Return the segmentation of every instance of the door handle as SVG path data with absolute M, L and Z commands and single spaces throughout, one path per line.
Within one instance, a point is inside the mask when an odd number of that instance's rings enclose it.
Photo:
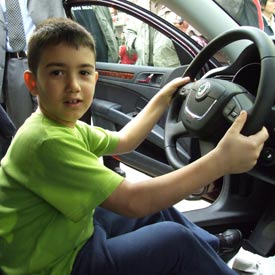
M 150 74 L 144 79 L 140 79 L 139 78 L 138 83 L 146 84 L 150 84 L 151 81 L 154 75 L 153 73 L 151 74 Z

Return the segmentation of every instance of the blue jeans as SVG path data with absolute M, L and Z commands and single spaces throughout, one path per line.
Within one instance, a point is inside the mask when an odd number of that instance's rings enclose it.
M 219 246 L 219 242 L 216 236 L 210 234 L 206 231 L 192 223 L 181 213 L 174 208 L 171 208 L 143 218 L 137 219 L 130 219 L 113 213 L 102 208 L 97 208 L 94 217 L 95 230 L 93 236 L 89 239 L 76 258 L 71 275 L 87 275 L 91 274 L 110 275 L 118 274 L 125 275 L 155 275 L 170 274 L 202 275 L 209 274 L 213 275 L 232 274 L 236 274 L 233 270 L 229 269 L 222 259 L 218 256 L 216 252 Z

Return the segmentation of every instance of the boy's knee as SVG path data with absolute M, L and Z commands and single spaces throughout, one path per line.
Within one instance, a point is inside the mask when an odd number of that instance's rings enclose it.
M 191 231 L 191 230 L 187 228 L 182 225 L 175 222 L 163 222 L 158 224 L 162 227 L 162 231 L 172 242 L 172 240 L 175 242 L 186 242 L 188 239 L 191 240 L 195 238 L 195 236 Z

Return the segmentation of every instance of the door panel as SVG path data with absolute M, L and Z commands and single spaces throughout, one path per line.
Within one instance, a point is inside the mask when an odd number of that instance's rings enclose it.
M 98 61 L 96 68 L 99 73 L 99 77 L 96 88 L 95 98 L 91 109 L 94 125 L 113 130 L 119 130 L 141 111 L 148 102 L 170 78 L 176 74 L 180 77 L 185 69 L 184 66 L 176 70 L 169 68 L 162 68 L 138 66 L 133 66 L 118 64 L 105 64 Z M 149 175 L 154 176 L 166 173 L 173 170 L 167 162 L 164 151 L 164 132 L 165 114 L 156 125 L 143 143 L 132 153 L 117 156 L 121 161 Z

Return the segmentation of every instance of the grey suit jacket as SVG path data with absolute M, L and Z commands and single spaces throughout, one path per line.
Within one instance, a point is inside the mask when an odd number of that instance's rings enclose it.
M 63 8 L 62 0 L 27 0 L 27 6 L 32 19 L 35 25 L 48 18 L 53 17 L 66 17 L 65 12 Z M 6 30 L 4 24 L 4 16 L 2 10 L 0 6 L 0 102 L 2 102 L 2 91 L 4 71 L 5 67 L 6 47 Z

